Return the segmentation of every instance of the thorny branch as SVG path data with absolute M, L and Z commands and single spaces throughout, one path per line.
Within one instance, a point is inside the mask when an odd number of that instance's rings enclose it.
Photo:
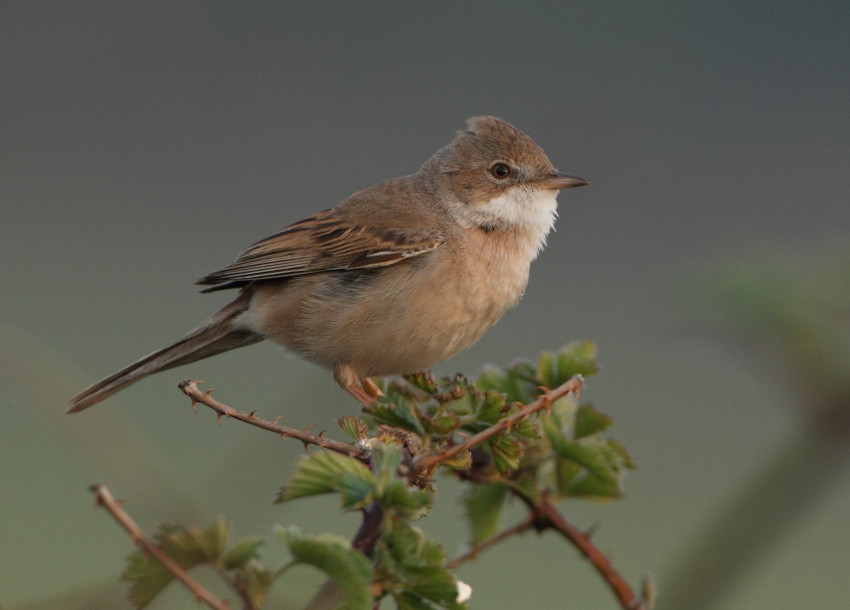
M 514 490 L 529 508 L 529 514 L 524 520 L 509 528 L 474 546 L 461 555 L 445 563 L 444 568 L 454 569 L 464 562 L 476 558 L 480 553 L 513 536 L 522 534 L 531 529 L 541 532 L 547 529 L 555 530 L 577 548 L 588 560 L 602 577 L 617 598 L 623 610 L 647 610 L 647 603 L 637 595 L 614 567 L 611 561 L 592 541 L 589 534 L 582 531 L 559 513 L 550 500 L 548 492 L 544 492 L 540 499 L 536 501 L 529 497 L 519 494 Z
M 541 497 L 536 501 L 513 490 L 528 506 L 535 518 L 535 527 L 540 531 L 547 529 L 554 529 L 577 548 L 589 561 L 606 582 L 619 601 L 621 606 L 625 610 L 647 610 L 647 605 L 631 588 L 625 580 L 614 567 L 609 557 L 598 548 L 592 541 L 589 534 L 582 531 L 560 514 L 550 500 L 548 491 L 544 491 Z
M 469 560 L 474 559 L 482 552 L 490 548 L 512 536 L 521 534 L 534 526 L 535 522 L 535 518 L 533 514 L 529 514 L 524 520 L 513 526 L 502 531 L 488 539 L 475 545 L 462 554 L 450 560 L 443 565 L 447 569 L 455 569 L 461 564 Z
M 212 390 L 203 392 L 197 387 L 200 381 L 187 380 L 180 383 L 178 387 L 181 391 L 192 399 L 192 405 L 199 403 L 204 404 L 218 413 L 219 421 L 222 415 L 239 420 L 262 429 L 277 433 L 284 439 L 290 437 L 300 441 L 306 446 L 311 444 L 351 457 L 362 460 L 369 456 L 366 449 L 347 443 L 324 438 L 321 434 L 315 435 L 308 432 L 280 425 L 276 420 L 265 420 L 256 416 L 255 412 L 245 413 L 215 400 L 211 395 Z
M 461 555 L 447 562 L 444 567 L 452 569 L 512 536 L 521 534 L 533 528 L 541 532 L 547 529 L 555 530 L 577 548 L 590 562 L 612 590 L 624 610 L 646 610 L 647 603 L 633 592 L 628 584 L 616 570 L 608 557 L 591 541 L 590 536 L 568 521 L 553 505 L 546 490 L 539 498 L 532 498 L 513 488 L 514 493 L 527 505 L 529 512 L 527 517 L 515 525 L 474 546 Z M 576 375 L 556 389 L 548 390 L 533 402 L 484 430 L 438 453 L 410 457 L 409 467 L 411 471 L 431 475 L 436 466 L 504 431 L 536 412 L 550 407 L 556 400 L 570 393 L 579 393 L 584 381 L 581 375 Z M 179 386 L 182 392 L 192 399 L 192 404 L 201 403 L 216 411 L 219 419 L 223 415 L 278 434 L 283 438 L 291 437 L 304 443 L 305 447 L 312 444 L 368 463 L 369 453 L 365 447 L 332 440 L 300 430 L 280 425 L 276 420 L 269 421 L 257 417 L 254 412 L 245 413 L 214 400 L 209 393 L 198 390 L 198 381 L 184 381 Z M 135 542 L 159 561 L 192 592 L 196 599 L 217 610 L 229 610 L 229 604 L 216 598 L 149 540 L 103 485 L 94 485 L 91 489 L 98 505 L 104 506 L 129 533 Z M 353 542 L 353 547 L 368 555 L 380 534 L 382 512 L 376 503 L 364 510 L 364 521 Z
M 215 610 L 231 610 L 227 602 L 220 600 L 188 574 L 188 572 L 184 569 L 147 537 L 135 521 L 122 509 L 119 501 L 115 499 L 105 485 L 95 484 L 90 487 L 90 491 L 94 494 L 96 505 L 104 507 L 123 528 L 129 533 L 132 540 L 143 549 L 146 554 L 154 557 L 185 586 L 190 590 L 197 601 L 205 603 L 209 607 Z

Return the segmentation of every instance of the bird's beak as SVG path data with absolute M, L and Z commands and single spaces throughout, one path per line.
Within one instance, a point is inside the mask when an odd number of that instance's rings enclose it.
M 558 171 L 552 171 L 549 177 L 537 181 L 537 183 L 541 188 L 548 189 L 558 189 L 578 187 L 589 184 L 587 180 L 583 178 L 566 174 Z

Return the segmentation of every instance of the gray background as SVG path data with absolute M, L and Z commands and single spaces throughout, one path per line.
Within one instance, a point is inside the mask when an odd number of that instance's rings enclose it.
M 265 343 L 154 377 L 78 416 L 63 416 L 63 401 L 100 377 L 183 334 L 230 296 L 194 294 L 193 280 L 228 263 L 245 246 L 380 180 L 414 171 L 473 114 L 498 114 L 535 138 L 560 170 L 587 177 L 591 186 L 561 193 L 558 227 L 537 263 L 523 303 L 477 344 L 435 370 L 475 374 L 486 362 L 505 363 L 584 337 L 597 341 L 603 370 L 583 394 L 617 419 L 612 433 L 628 445 L 640 468 L 626 480 L 627 498 L 606 506 L 569 502 L 562 507 L 581 527 L 599 526 L 596 538 L 632 584 L 649 571 L 663 582 L 688 542 L 798 424 L 786 387 L 731 340 L 694 330 L 677 286 L 713 261 L 747 252 L 752 243 L 771 243 L 801 254 L 846 241 L 850 219 L 847 178 L 850 125 L 850 3 L 838 2 L 325 3 L 238 3 L 4 2 L 0 8 L 0 245 L 3 286 L 0 317 L 0 603 L 15 608 L 69 595 L 124 594 L 117 580 L 130 542 L 105 513 L 92 511 L 87 485 L 106 483 L 148 531 L 164 518 L 207 521 L 221 512 L 234 520 L 237 534 L 268 536 L 270 564 L 285 556 L 271 532 L 274 522 L 352 537 L 358 520 L 325 499 L 272 507 L 271 501 L 302 447 L 192 409 L 174 386 L 184 377 L 207 379 L 224 402 L 297 426 L 317 425 L 339 439 L 333 420 L 357 408 L 326 373 Z M 850 596 L 846 569 L 850 476 L 844 475 L 816 508 L 805 513 L 726 599 L 724 608 L 835 608 Z M 461 570 L 477 608 L 541 607 L 614 608 L 614 602 L 590 567 L 554 536 L 527 536 L 502 545 Z M 456 489 L 445 482 L 433 516 L 420 525 L 455 554 L 460 547 Z M 281 597 L 303 602 L 320 578 L 304 568 L 284 578 Z M 188 596 L 174 589 L 156 607 L 189 607 Z

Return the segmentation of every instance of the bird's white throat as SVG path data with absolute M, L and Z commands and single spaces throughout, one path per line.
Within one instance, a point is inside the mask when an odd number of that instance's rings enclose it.
M 512 230 L 518 230 L 527 236 L 530 250 L 529 255 L 532 260 L 539 254 L 546 242 L 546 237 L 553 227 L 557 216 L 557 196 L 559 191 L 554 189 L 539 189 L 521 186 L 508 189 L 497 197 L 478 207 L 477 214 L 486 223 Z

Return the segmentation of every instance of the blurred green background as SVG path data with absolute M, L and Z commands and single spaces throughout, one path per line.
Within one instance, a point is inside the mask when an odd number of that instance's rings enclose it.
M 357 408 L 326 373 L 264 343 L 150 378 L 80 416 L 63 415 L 66 399 L 99 378 L 182 335 L 230 296 L 194 294 L 193 280 L 230 262 L 242 248 L 377 181 L 412 172 L 475 114 L 498 114 L 535 138 L 560 170 L 587 177 L 591 186 L 562 193 L 557 231 L 536 264 L 523 303 L 477 344 L 435 370 L 476 374 L 486 362 L 504 364 L 583 337 L 596 340 L 603 369 L 582 395 L 617 420 L 610 434 L 624 441 L 640 468 L 626 480 L 626 499 L 604 506 L 566 502 L 561 508 L 581 527 L 599 526 L 595 538 L 633 585 L 649 571 L 659 580 L 661 609 L 690 552 L 728 543 L 705 532 L 761 497 L 804 507 L 749 539 L 746 526 L 737 535 L 744 547 L 761 549 L 729 578 L 712 608 L 837 608 L 849 599 L 850 476 L 841 459 L 816 494 L 797 484 L 810 478 L 806 469 L 776 495 L 759 494 L 754 482 L 812 427 L 805 382 L 788 373 L 789 355 L 767 339 L 776 327 L 748 323 L 724 333 L 737 309 L 714 319 L 726 299 L 705 270 L 761 252 L 759 265 L 737 264 L 743 286 L 793 262 L 787 286 L 836 260 L 850 233 L 847 168 L 850 126 L 850 6 L 847 2 L 297 3 L 156 2 L 6 2 L 0 4 L 0 265 L 4 285 L 0 308 L 0 606 L 11 608 L 125 608 L 119 576 L 131 542 L 103 511 L 93 511 L 88 484 L 105 483 L 146 530 L 167 519 L 207 522 L 219 513 L 231 517 L 237 534 L 269 537 L 268 562 L 283 560 L 282 544 L 272 539 L 273 523 L 352 536 L 359 520 L 325 499 L 272 506 L 272 499 L 303 451 L 301 445 L 193 410 L 175 387 L 182 378 L 206 379 L 225 403 L 297 426 L 315 425 L 340 439 L 334 421 Z M 614 600 L 588 565 L 554 535 L 507 541 L 460 570 L 478 608 L 536 607 L 615 608 Z M 445 480 L 433 515 L 420 525 L 453 555 L 463 546 L 456 486 Z M 321 577 L 297 569 L 280 583 L 274 608 L 306 601 Z M 174 587 L 154 608 L 196 607 L 184 592 Z M 824 311 L 847 324 L 849 303 L 842 296 Z M 846 326 L 831 339 L 848 346 Z M 838 287 L 850 272 L 839 264 Z M 811 477 L 824 471 L 815 459 Z M 829 293 L 832 279 L 816 284 Z M 796 289 L 777 289 L 776 300 Z

